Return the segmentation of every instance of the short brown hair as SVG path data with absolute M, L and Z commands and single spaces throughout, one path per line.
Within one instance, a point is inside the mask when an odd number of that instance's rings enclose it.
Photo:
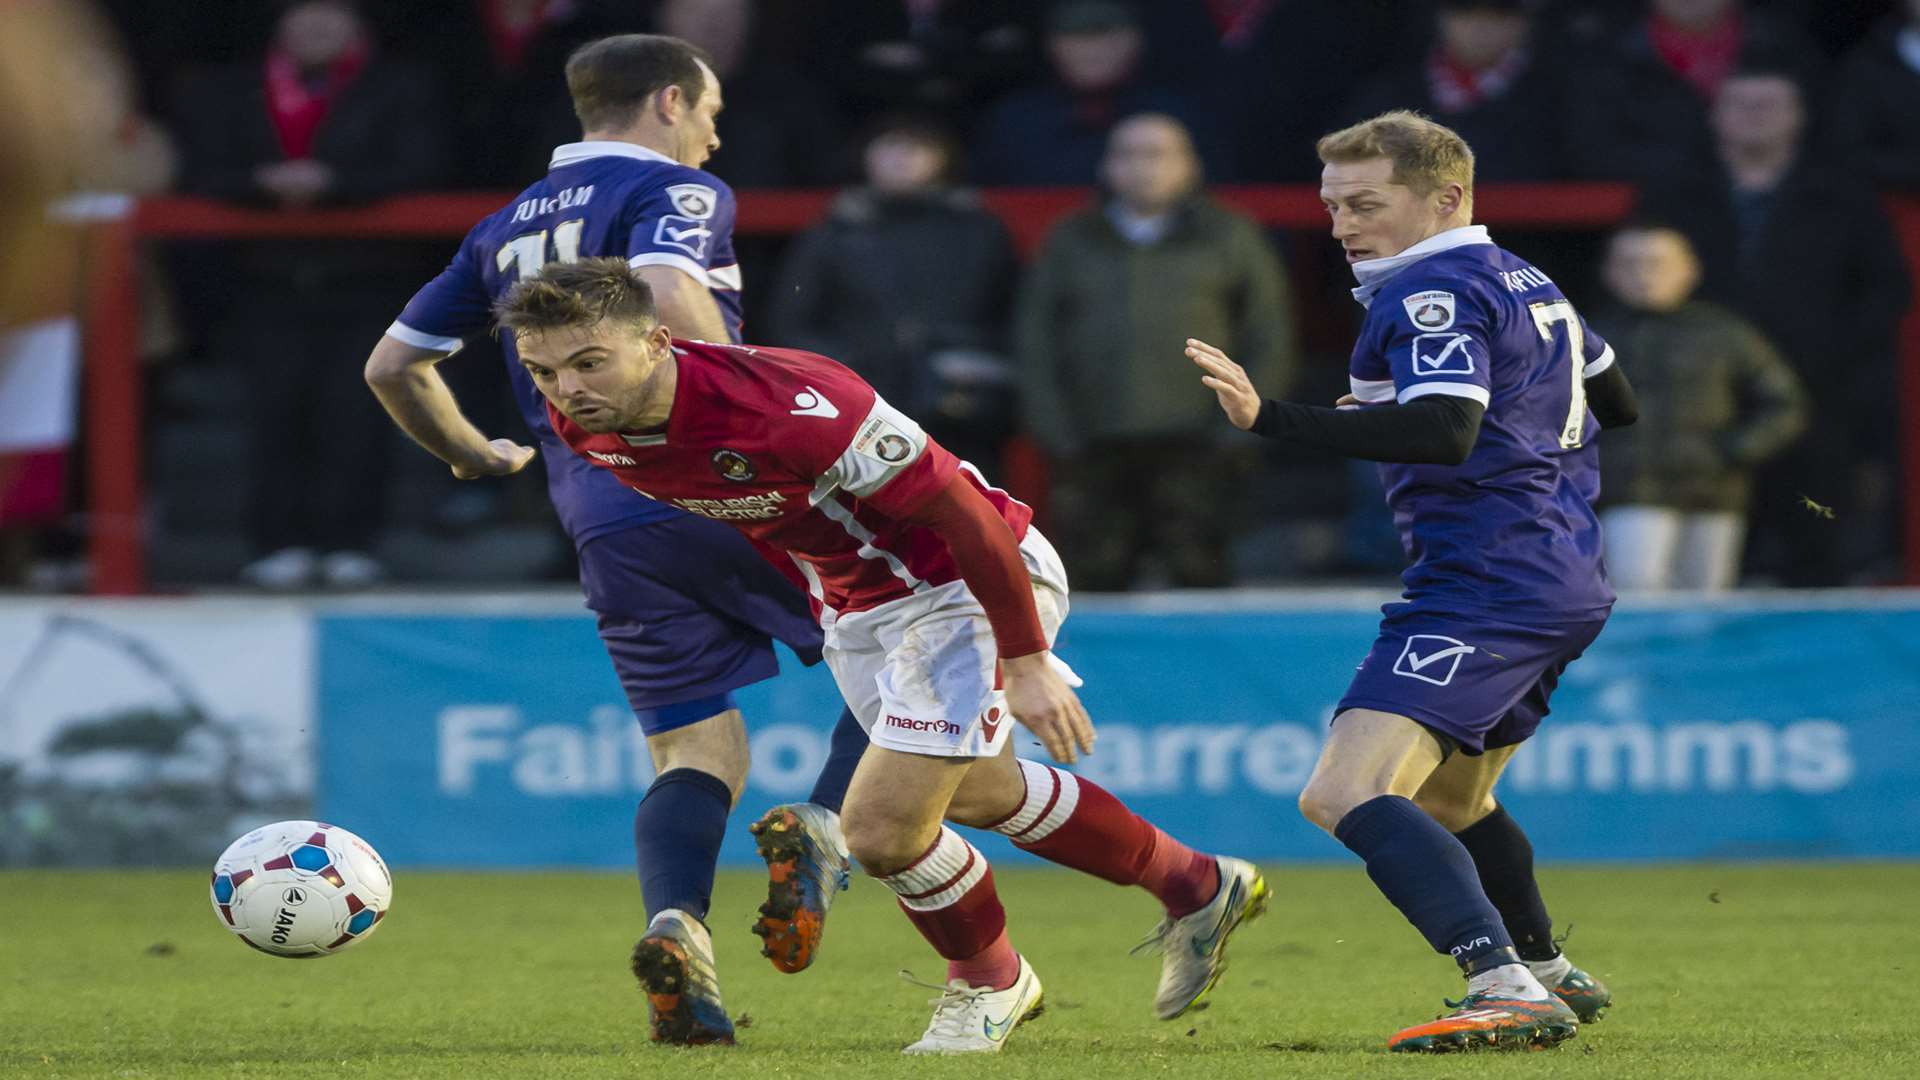
M 714 66 L 707 52 L 681 39 L 664 35 L 626 34 L 602 38 L 579 47 L 570 56 L 565 67 L 565 77 L 576 115 L 586 132 L 627 127 L 654 94 L 669 86 L 678 86 L 690 107 L 701 98 L 705 83 L 700 65 Z
M 659 319 L 649 285 L 622 259 L 614 257 L 548 264 L 536 274 L 517 283 L 493 304 L 492 313 L 498 328 L 516 334 L 539 334 L 562 329 L 589 328 L 609 320 L 633 322 L 637 329 L 649 329 Z
M 1390 111 L 1322 137 L 1315 148 L 1323 164 L 1346 163 L 1382 158 L 1393 162 L 1392 180 L 1424 196 L 1448 184 L 1457 183 L 1463 188 L 1466 206 L 1471 207 L 1475 156 L 1465 140 L 1453 130 L 1418 113 L 1405 110 Z

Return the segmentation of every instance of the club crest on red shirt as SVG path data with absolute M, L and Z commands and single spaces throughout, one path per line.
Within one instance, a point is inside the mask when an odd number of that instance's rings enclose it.
M 717 474 L 727 480 L 737 482 L 749 482 L 757 476 L 757 469 L 745 455 L 735 450 L 724 448 L 715 451 L 710 459 Z

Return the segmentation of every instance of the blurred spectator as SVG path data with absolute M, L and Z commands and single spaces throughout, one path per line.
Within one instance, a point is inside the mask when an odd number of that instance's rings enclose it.
M 1627 363 L 1640 406 L 1640 423 L 1602 435 L 1603 496 L 1609 506 L 1602 514 L 1609 574 L 1617 588 L 1636 590 L 1693 589 L 1722 590 L 1734 585 L 1740 565 L 1753 468 L 1783 450 L 1805 427 L 1804 393 L 1796 376 L 1754 326 L 1722 307 L 1692 299 L 1701 275 L 1698 262 L 1686 238 L 1674 229 L 1650 225 L 1626 227 L 1612 238 L 1602 272 L 1612 301 L 1588 317 Z
M 1213 403 L 1180 365 L 1185 338 L 1200 337 L 1231 351 L 1262 386 L 1286 387 L 1296 356 L 1285 275 L 1257 225 L 1217 204 L 1200 190 L 1200 167 L 1187 131 L 1172 117 L 1148 113 L 1125 120 L 1114 130 L 1100 171 L 1108 194 L 1098 205 L 1066 217 L 1052 231 L 1017 300 L 1016 360 L 1031 431 L 1061 464 L 1054 511 L 1078 583 L 1094 590 L 1125 589 L 1135 582 L 1146 559 L 1157 559 L 1176 587 L 1228 585 L 1232 574 L 1227 557 L 1249 448 L 1218 423 Z
M 319 242 L 279 242 L 244 249 L 238 256 L 240 281 L 214 346 L 217 361 L 239 370 L 248 385 L 254 479 L 250 513 L 254 545 L 263 556 L 242 572 L 246 580 L 264 587 L 295 588 L 318 582 L 339 588 L 370 584 L 384 572 L 367 551 L 382 521 L 392 445 L 387 422 L 360 382 L 357 359 L 411 292 L 414 267 L 362 239 Z M 357 6 L 345 0 L 305 0 L 287 6 L 264 56 L 254 63 L 217 70 L 186 88 L 178 115 L 188 188 L 196 193 L 291 208 L 361 199 L 441 185 L 447 181 L 446 125 L 431 82 L 422 70 L 377 53 Z
M 1362 84 L 1341 123 L 1355 122 L 1395 109 L 1411 109 L 1429 115 L 1459 132 L 1474 149 L 1476 178 L 1483 181 L 1552 179 L 1561 173 L 1560 87 L 1548 66 L 1539 62 L 1532 41 L 1535 0 L 1443 0 L 1437 5 L 1435 41 L 1421 63 L 1392 67 Z
M 1842 158 L 1875 185 L 1920 191 L 1920 0 L 1904 0 L 1903 18 L 1890 18 L 1871 38 L 1856 49 L 1842 68 L 1831 111 L 1832 136 Z
M 1621 31 L 1606 31 L 1596 40 L 1576 44 L 1567 59 L 1571 69 L 1564 123 L 1571 171 L 1581 178 L 1642 179 L 1703 167 L 1712 160 L 1708 110 L 1728 76 L 1742 63 L 1761 63 L 1806 74 L 1819 68 L 1818 52 L 1796 25 L 1769 12 L 1750 10 L 1742 0 L 1650 0 L 1648 14 Z
M 916 111 L 941 115 L 956 125 L 967 124 L 982 107 L 1031 78 L 1037 67 L 1036 33 L 1039 4 L 1032 0 L 835 0 L 831 4 L 810 3 L 814 34 L 809 74 L 835 83 L 844 109 L 854 116 L 894 111 Z
M 707 51 L 725 91 L 726 109 L 721 146 L 704 167 L 736 188 L 810 186 L 831 182 L 841 175 L 834 150 L 842 136 L 826 102 L 808 79 L 754 51 L 754 12 L 752 0 L 662 0 L 655 21 L 655 32 L 681 38 Z
M 1676 177 L 1644 189 L 1640 205 L 1647 216 L 1675 223 L 1692 238 L 1704 265 L 1706 294 L 1747 316 L 1779 347 L 1808 389 L 1812 406 L 1810 435 L 1760 476 L 1749 564 L 1791 584 L 1837 584 L 1882 572 L 1894 549 L 1892 494 L 1898 418 L 1894 350 L 1897 323 L 1909 300 L 1908 271 L 1874 191 L 1837 163 L 1803 151 L 1807 103 L 1801 86 L 1790 73 L 1756 67 L 1739 70 L 1724 82 L 1713 112 L 1720 165 L 1693 180 Z M 1847 517 L 1843 529 L 1801 505 L 1802 496 L 1834 506 Z
M 1063 0 L 1049 10 L 1045 46 L 1054 77 L 1049 83 L 1010 95 L 991 108 L 977 136 L 973 175 L 982 184 L 1082 185 L 1097 171 L 1109 133 L 1119 121 L 1135 113 L 1158 112 L 1179 118 L 1194 132 L 1194 105 L 1177 93 L 1147 84 L 1140 75 L 1145 42 L 1137 10 L 1118 0 Z
M 999 446 L 1013 431 L 1013 396 L 1003 350 L 1018 262 L 1004 228 L 971 192 L 954 187 L 958 146 L 951 132 L 930 122 L 901 118 L 881 123 L 867 142 L 863 156 L 866 184 L 840 194 L 825 221 L 796 238 L 772 294 L 772 340 L 832 356 L 848 364 L 957 454 L 997 476 Z
M 1197 101 L 1224 145 L 1220 158 L 1231 163 L 1231 173 L 1212 170 L 1213 177 L 1252 181 L 1317 181 L 1321 165 L 1312 149 L 1316 139 L 1328 130 L 1354 90 L 1356 79 L 1403 55 L 1410 31 L 1424 30 L 1418 7 L 1397 0 L 1161 0 L 1142 8 L 1147 44 L 1142 77 L 1149 83 L 1178 87 Z

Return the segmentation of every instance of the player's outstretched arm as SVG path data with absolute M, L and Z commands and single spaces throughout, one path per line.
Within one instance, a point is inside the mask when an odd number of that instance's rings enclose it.
M 1254 433 L 1365 460 L 1394 463 L 1460 465 L 1472 453 L 1485 409 L 1477 400 L 1435 393 L 1405 404 L 1380 404 L 1357 408 L 1327 408 L 1259 398 L 1241 368 L 1217 348 L 1191 338 L 1186 353 L 1203 371 L 1202 383 L 1215 392 L 1233 424 Z M 1354 406 L 1360 403 L 1350 397 L 1340 399 L 1340 406 Z
M 534 449 L 507 439 L 489 439 L 463 416 L 453 395 L 435 367 L 448 353 L 412 345 L 384 335 L 370 356 L 364 372 L 367 383 L 395 423 L 417 443 L 449 465 L 459 479 L 509 475 L 522 469 L 535 455 Z
M 1034 732 L 1055 760 L 1069 764 L 1093 750 L 1095 735 L 1090 718 L 1075 694 L 1049 662 L 1049 646 L 1034 603 L 1031 578 L 1020 555 L 1018 544 L 1006 522 L 964 475 L 956 475 L 945 488 L 902 519 L 931 529 L 946 542 L 962 578 L 985 610 L 999 650 L 1007 705 L 1017 721 Z
M 664 264 L 644 264 L 635 269 L 651 288 L 660 323 L 668 327 L 673 337 L 724 344 L 732 340 L 724 317 L 708 286 L 681 269 Z
M 1187 339 L 1185 352 L 1202 371 L 1201 384 L 1215 392 L 1220 405 L 1230 421 L 1240 430 L 1251 430 L 1261 410 L 1262 399 L 1251 383 L 1244 369 L 1218 348 L 1197 339 Z

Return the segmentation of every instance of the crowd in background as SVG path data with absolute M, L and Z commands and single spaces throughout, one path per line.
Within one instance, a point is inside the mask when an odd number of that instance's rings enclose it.
M 1623 586 L 1716 588 L 1746 580 L 1811 585 L 1888 580 L 1897 572 L 1898 408 L 1894 334 L 1912 290 L 1878 193 L 1920 188 L 1920 0 L 765 0 L 309 0 L 156 5 L 104 2 L 133 59 L 118 173 L 90 186 L 285 207 L 350 204 L 411 191 L 518 188 L 544 172 L 551 147 L 579 137 L 558 72 L 571 48 L 608 32 L 669 32 L 707 50 L 724 87 L 720 149 L 706 167 L 736 188 L 841 186 L 824 220 L 785 244 L 743 244 L 749 339 L 817 350 L 847 363 L 990 475 L 1012 437 L 1043 450 L 1052 487 L 1039 498 L 1082 588 L 1313 579 L 1399 564 L 1368 469 L 1281 458 L 1225 426 L 1179 357 L 1188 335 L 1222 344 L 1270 395 L 1329 401 L 1341 391 L 1354 310 L 1325 237 L 1268 233 L 1207 195 L 1208 183 L 1314 181 L 1318 134 L 1390 108 L 1416 108 L 1457 129 L 1475 149 L 1479 181 L 1623 180 L 1639 186 L 1632 222 L 1602 242 L 1560 235 L 1497 235 L 1559 277 L 1641 386 L 1642 423 L 1603 435 L 1611 566 Z M 390 578 L 526 580 L 566 574 L 566 555 L 528 483 L 460 487 L 428 477 L 359 383 L 359 361 L 452 245 L 340 239 L 182 245 L 154 252 L 145 349 L 155 366 L 156 565 L 176 581 L 360 587 Z M 1093 184 L 1099 192 L 1024 264 L 975 186 Z M 447 365 L 482 427 L 515 430 L 497 360 Z

